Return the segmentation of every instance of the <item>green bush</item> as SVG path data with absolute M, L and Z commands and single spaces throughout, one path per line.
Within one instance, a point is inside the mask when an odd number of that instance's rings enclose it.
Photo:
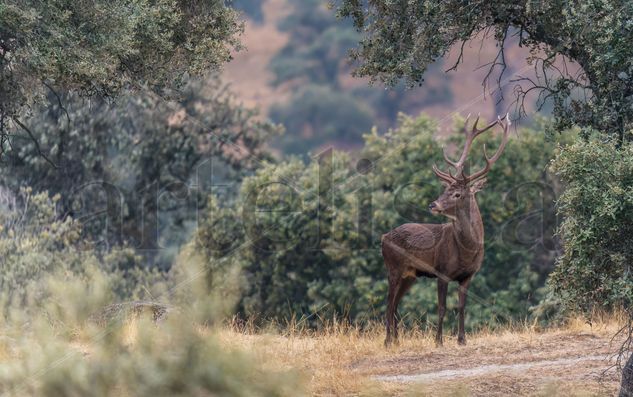
M 630 308 L 633 301 L 633 276 L 631 272 L 631 261 L 633 257 L 633 247 L 630 242 L 633 237 L 633 144 L 627 143 L 619 148 L 612 142 L 594 138 L 581 140 L 562 150 L 553 164 L 553 170 L 567 186 L 558 203 L 560 213 L 564 218 L 560 228 L 564 250 L 551 277 L 550 284 L 555 294 L 566 306 L 590 314 L 596 309 Z
M 87 280 L 96 272 L 109 275 L 109 287 L 112 300 L 142 299 L 157 293 L 164 288 L 165 274 L 140 267 L 140 259 L 131 249 L 123 248 L 114 249 L 102 255 L 95 252 L 90 244 L 81 239 L 81 224 L 70 217 L 60 217 L 58 210 L 59 196 L 49 197 L 47 193 L 34 194 L 30 188 L 25 188 L 16 196 L 6 190 L 2 192 L 0 216 L 0 288 L 4 304 L 3 309 L 26 307 L 29 293 L 36 293 L 41 290 L 43 282 L 52 274 L 72 276 Z
M 380 235 L 405 222 L 446 222 L 444 218 L 434 217 L 425 210 L 443 189 L 431 169 L 433 163 L 442 164 L 442 147 L 433 137 L 437 125 L 427 117 L 412 118 L 401 116 L 399 128 L 381 136 L 375 130 L 365 137 L 365 146 L 360 154 L 359 171 L 354 169 L 350 155 L 336 151 L 323 153 L 307 164 L 294 160 L 264 167 L 243 181 L 239 195 L 234 202 L 222 201 L 213 198 L 193 243 L 193 251 L 207 262 L 209 283 L 212 287 L 224 288 L 227 274 L 240 274 L 239 283 L 230 287 L 238 290 L 238 310 L 243 316 L 283 319 L 305 316 L 312 318 L 332 313 L 354 320 L 374 319 L 382 313 L 387 289 L 386 276 L 380 250 Z M 554 147 L 542 133 L 526 130 L 509 142 L 504 154 L 489 174 L 489 187 L 478 196 L 486 233 L 486 254 L 482 271 L 476 276 L 472 285 L 469 312 L 471 325 L 493 324 L 526 316 L 529 308 L 540 299 L 545 278 L 552 266 L 553 252 L 556 248 L 551 232 L 554 225 L 549 216 L 557 186 L 546 173 L 546 164 L 553 155 Z M 425 320 L 436 313 L 435 283 L 424 279 L 418 282 L 404 300 L 400 313 L 407 313 L 410 320 Z M 481 166 L 482 142 L 477 142 L 472 149 L 473 166 Z M 489 136 L 481 139 L 494 147 L 499 138 Z

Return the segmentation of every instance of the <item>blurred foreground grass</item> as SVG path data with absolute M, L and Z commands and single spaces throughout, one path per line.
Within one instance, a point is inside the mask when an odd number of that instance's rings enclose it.
M 213 304 L 197 301 L 177 310 L 170 310 L 168 315 L 156 322 L 152 311 L 123 312 L 106 323 L 94 321 L 94 316 L 105 304 L 107 283 L 85 285 L 82 281 L 66 278 L 49 280 L 50 293 L 36 310 L 11 310 L 0 326 L 0 392 L 9 396 L 206 396 L 302 395 L 298 374 L 291 370 L 266 370 L 254 363 L 251 353 L 237 346 L 229 347 L 221 343 L 211 324 Z

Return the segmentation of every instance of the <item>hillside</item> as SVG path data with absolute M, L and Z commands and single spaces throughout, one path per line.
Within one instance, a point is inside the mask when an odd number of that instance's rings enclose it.
M 286 0 L 266 0 L 262 8 L 264 16 L 264 22 L 260 24 L 248 19 L 241 39 L 245 49 L 234 54 L 234 59 L 225 67 L 224 76 L 225 81 L 229 83 L 241 101 L 249 107 L 257 107 L 265 113 L 273 103 L 287 100 L 289 93 L 288 89 L 272 87 L 269 83 L 272 79 L 272 74 L 268 69 L 268 65 L 271 59 L 288 41 L 287 35 L 277 29 L 278 22 L 288 11 Z
M 384 128 L 393 126 L 395 113 L 384 114 L 390 109 L 414 115 L 424 112 L 440 120 L 440 132 L 445 131 L 451 126 L 454 114 L 481 113 L 484 118 L 490 119 L 506 112 L 514 110 L 512 90 L 517 83 L 512 80 L 522 76 L 534 77 L 533 67 L 525 59 L 530 55 L 528 50 L 517 46 L 516 40 L 509 38 L 506 44 L 505 59 L 507 67 L 501 83 L 505 100 L 499 102 L 497 92 L 497 70 L 491 76 L 485 93 L 482 84 L 489 68 L 488 64 L 494 61 L 498 51 L 493 39 L 481 36 L 464 47 L 463 62 L 456 71 L 445 73 L 459 57 L 459 48 L 455 48 L 428 71 L 423 86 L 408 90 L 386 91 L 379 83 L 370 88 L 367 80 L 352 77 L 344 55 L 347 51 L 341 51 L 338 80 L 334 90 L 339 95 L 354 93 L 366 98 L 377 97 L 383 98 L 366 104 L 372 115 L 372 123 Z M 293 32 L 282 31 L 279 26 L 298 4 L 296 0 L 265 0 L 261 6 L 261 21 L 246 20 L 246 30 L 241 38 L 247 49 L 235 54 L 234 60 L 226 66 L 224 77 L 230 83 L 240 99 L 250 106 L 259 107 L 266 115 L 274 105 L 284 106 L 294 99 L 291 95 L 309 85 L 328 86 L 333 82 L 325 81 L 317 82 L 302 78 L 278 85 L 273 85 L 274 75 L 271 71 L 270 62 L 285 51 Z M 325 134 L 317 128 L 310 126 L 303 134 Z M 336 29 L 344 29 L 342 22 L 333 22 Z M 528 110 L 534 110 L 533 100 L 527 106 Z M 346 148 L 350 145 L 339 144 L 335 146 Z M 324 137 L 322 143 L 332 138 Z M 301 46 L 313 44 L 309 41 Z
M 615 395 L 619 387 L 620 372 L 616 368 L 613 353 L 619 345 L 617 340 L 611 340 L 617 329 L 616 323 L 601 323 L 590 326 L 580 321 L 573 321 L 565 327 L 546 331 L 538 331 L 530 327 L 496 332 L 483 332 L 470 336 L 467 346 L 457 346 L 455 338 L 450 338 L 441 349 L 434 346 L 431 332 L 410 332 L 403 337 L 400 346 L 387 350 L 382 345 L 383 334 L 380 329 L 367 333 L 335 327 L 329 331 L 309 334 L 269 335 L 257 335 L 228 331 L 221 332 L 221 339 L 226 345 L 254 352 L 258 360 L 267 368 L 278 370 L 295 370 L 300 372 L 313 395 L 367 395 L 482 396 L 598 396 Z

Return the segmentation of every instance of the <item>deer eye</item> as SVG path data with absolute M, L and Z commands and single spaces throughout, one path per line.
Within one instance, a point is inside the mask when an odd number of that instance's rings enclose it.
M 455 193 L 454 196 L 454 198 L 460 198 L 461 196 L 461 194 L 459 193 Z

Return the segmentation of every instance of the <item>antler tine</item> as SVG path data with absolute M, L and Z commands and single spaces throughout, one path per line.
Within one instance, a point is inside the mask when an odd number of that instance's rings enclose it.
M 471 136 L 472 132 L 468 128 L 468 122 L 471 116 L 471 113 L 469 113 L 466 118 L 464 124 L 464 133 L 466 136 L 466 140 L 464 148 L 460 156 L 459 161 L 455 162 L 449 159 L 446 153 L 446 148 L 443 148 L 443 154 L 445 162 L 456 170 L 459 175 L 460 171 L 460 168 L 463 167 L 463 163 L 465 160 L 465 152 L 467 156 L 469 145 L 469 140 L 472 140 Z M 475 125 L 479 122 L 480 114 L 479 113 L 475 121 Z
M 460 161 L 462 161 L 463 153 L 462 154 L 459 161 L 455 162 L 449 159 L 447 153 L 446 154 L 446 149 L 444 146 L 443 151 L 443 156 L 446 163 L 450 166 L 456 169 L 459 174 Z M 470 134 L 468 128 L 468 122 L 471 116 L 471 113 L 469 113 L 466 118 L 464 124 L 464 132 L 467 138 L 467 141 Z M 476 121 L 475 124 L 479 120 L 479 116 L 478 116 Z
M 446 149 L 444 146 L 443 150 L 443 154 L 445 162 L 450 166 L 451 166 L 457 170 L 458 170 L 459 162 L 454 162 L 448 158 L 446 151 Z
M 475 133 L 477 130 L 477 126 L 480 119 L 480 113 L 478 113 L 477 118 L 476 118 L 472 128 L 470 132 L 466 135 L 470 135 L 468 136 L 475 134 Z M 467 126 L 468 125 L 465 125 L 465 129 Z
M 451 174 L 449 169 L 448 173 L 442 171 L 434 164 L 433 164 L 432 168 L 436 175 L 441 179 L 447 182 L 452 183 L 456 181 L 456 178 Z
M 498 115 L 497 120 L 491 123 L 485 127 L 481 129 L 477 129 L 477 125 L 479 120 L 479 115 L 477 119 L 478 120 L 476 120 L 471 133 L 473 135 L 473 139 L 479 135 L 495 126 L 497 123 L 501 121 Z
M 471 113 L 469 113 L 466 118 L 464 124 L 464 131 L 465 135 L 467 135 L 469 134 L 468 127 L 468 122 L 471 116 Z M 478 120 L 479 118 L 479 114 L 477 119 Z
M 505 122 L 498 116 L 495 124 L 501 125 L 503 129 L 503 134 L 502 141 L 496 152 L 492 157 L 488 158 L 485 143 L 483 149 L 484 155 L 484 159 L 486 164 L 482 170 L 476 172 L 465 178 L 468 182 L 473 181 L 482 177 L 486 175 L 489 171 L 491 167 L 498 159 L 502 153 L 505 147 L 508 140 L 509 131 L 509 127 L 511 124 L 509 117 L 509 113 L 507 113 L 505 118 Z

